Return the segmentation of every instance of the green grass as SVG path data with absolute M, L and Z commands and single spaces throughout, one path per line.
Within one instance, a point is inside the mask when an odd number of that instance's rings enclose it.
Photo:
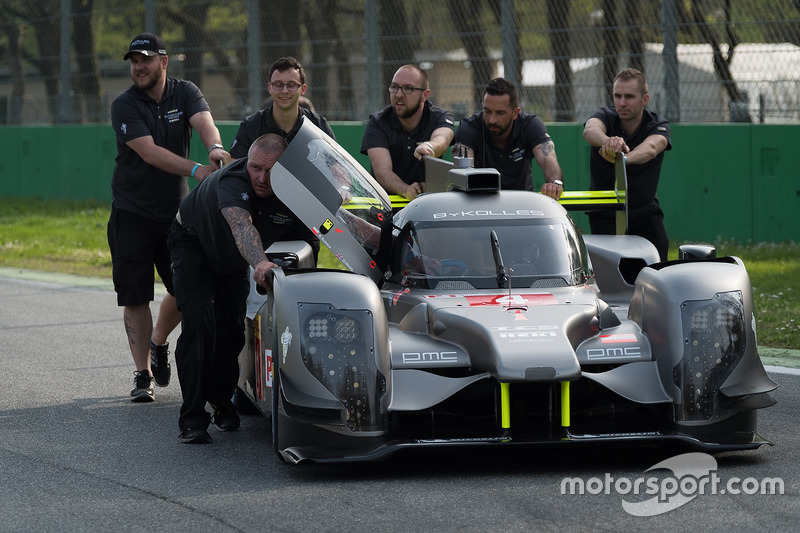
M 84 202 L 27 199 L 0 197 L 0 267 L 16 267 L 43 271 L 68 273 L 85 276 L 111 277 L 111 260 L 106 238 L 106 226 L 110 210 L 108 205 L 88 201 Z M 714 243 L 719 256 L 734 255 L 742 259 L 750 274 L 756 312 L 759 345 L 777 348 L 800 349 L 800 251 L 800 244 L 746 244 L 725 241 Z M 339 269 L 340 263 L 324 247 L 320 257 L 320 266 Z M 670 252 L 670 258 L 676 257 L 677 253 L 674 247 Z
M 84 202 L 23 199 L 0 197 L 0 266 L 12 266 L 44 271 L 59 272 L 88 276 L 111 277 L 111 259 L 106 236 L 106 228 L 111 206 L 88 201 Z
M 800 349 L 800 244 L 782 244 L 762 243 L 745 245 L 728 242 L 717 243 L 718 256 L 733 255 L 742 258 L 750 276 L 756 312 L 758 341 L 760 345 L 778 348 Z

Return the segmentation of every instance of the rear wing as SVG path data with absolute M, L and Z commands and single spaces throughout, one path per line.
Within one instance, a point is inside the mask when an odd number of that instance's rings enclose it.
M 628 226 L 628 207 L 626 201 L 627 182 L 626 155 L 619 153 L 615 163 L 615 188 L 611 190 L 587 191 L 564 191 L 558 202 L 568 211 L 596 211 L 613 210 L 617 212 L 616 219 L 616 233 L 620 235 L 625 234 Z
M 627 157 L 623 154 L 619 154 L 615 164 L 615 188 L 611 190 L 585 191 L 564 191 L 558 202 L 568 211 L 599 211 L 612 210 L 617 212 L 616 219 L 616 234 L 625 234 L 628 225 L 627 218 L 628 209 L 626 201 L 627 179 L 626 163 Z M 436 158 L 425 156 L 426 180 L 426 192 L 445 192 L 459 187 L 453 185 L 463 179 L 463 174 L 467 169 L 457 167 L 451 162 Z M 400 195 L 390 195 L 389 198 L 394 212 L 404 207 L 410 201 Z M 467 171 L 484 175 L 498 172 L 493 169 L 471 169 Z

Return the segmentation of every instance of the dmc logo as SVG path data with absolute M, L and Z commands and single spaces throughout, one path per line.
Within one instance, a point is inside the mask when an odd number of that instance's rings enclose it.
M 587 355 L 588 359 L 615 358 L 637 358 L 642 356 L 641 347 L 637 346 L 630 347 L 600 348 L 587 349 Z
M 402 359 L 403 363 L 427 363 L 450 362 L 458 362 L 457 353 L 453 351 L 447 352 L 402 352 Z

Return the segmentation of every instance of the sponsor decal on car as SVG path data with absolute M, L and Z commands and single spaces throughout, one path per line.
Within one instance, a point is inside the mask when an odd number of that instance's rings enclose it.
M 264 349 L 264 359 L 266 370 L 266 378 L 264 386 L 271 389 L 273 386 L 273 374 L 274 370 L 273 366 L 272 351 L 271 349 Z M 258 399 L 263 400 L 263 396 Z
M 282 363 L 285 364 L 289 348 L 291 344 L 292 339 L 292 335 L 290 331 L 288 325 L 285 330 L 281 335 L 282 353 Z
M 261 351 L 261 316 L 257 314 L 255 317 L 254 325 L 255 351 L 254 355 L 255 357 L 255 396 L 257 400 L 263 400 L 263 387 L 261 370 L 262 366 Z M 269 379 L 269 372 L 267 375 L 267 379 Z
M 509 342 L 519 343 L 520 342 L 552 342 L 554 338 L 558 336 L 558 326 L 552 325 L 517 325 L 513 326 L 495 326 L 490 328 L 499 338 Z
M 520 306 L 553 305 L 558 304 L 558 302 L 552 293 L 534 293 L 516 294 L 510 295 L 506 293 L 500 294 L 478 294 L 441 294 L 425 295 L 424 297 L 430 299 L 465 298 L 471 307 L 484 306 Z
M 319 227 L 319 232 L 324 235 L 328 233 L 333 227 L 334 226 L 333 222 L 329 219 L 326 219 Z
M 445 212 L 433 213 L 433 218 L 436 219 L 450 218 L 495 217 L 508 217 L 531 216 L 535 216 L 540 217 L 545 215 L 542 211 L 526 209 L 508 210 L 498 210 L 500 211 L 490 210 L 474 210 L 454 212 Z
M 454 363 L 458 361 L 458 356 L 457 352 L 453 351 L 437 352 L 430 351 L 426 352 L 404 352 L 401 354 L 403 364 L 429 364 L 453 362 Z
M 602 343 L 624 343 L 637 342 L 638 340 L 634 334 L 630 333 L 628 334 L 622 334 L 600 335 L 599 337 Z
M 639 346 L 627 346 L 625 347 L 601 348 L 590 348 L 586 350 L 586 355 L 589 360 L 604 359 L 637 359 L 642 357 L 642 348 Z

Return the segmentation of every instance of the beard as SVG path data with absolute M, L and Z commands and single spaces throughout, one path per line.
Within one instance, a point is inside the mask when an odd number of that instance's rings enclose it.
M 164 76 L 164 70 L 158 68 L 155 73 L 150 76 L 144 80 L 142 80 L 137 77 L 132 75 L 133 82 L 136 87 L 144 92 L 146 92 L 152 89 L 158 85 L 162 80 Z
M 490 126 L 486 126 L 489 133 L 491 137 L 500 137 L 504 135 L 511 127 L 512 123 L 507 124 L 509 125 L 502 126 L 497 124 Z
M 408 105 L 407 99 L 405 103 L 406 105 L 405 109 L 402 113 L 398 112 L 396 108 L 394 110 L 398 117 L 402 119 L 408 118 L 416 114 L 422 105 L 421 101 L 416 104 L 413 108 Z

